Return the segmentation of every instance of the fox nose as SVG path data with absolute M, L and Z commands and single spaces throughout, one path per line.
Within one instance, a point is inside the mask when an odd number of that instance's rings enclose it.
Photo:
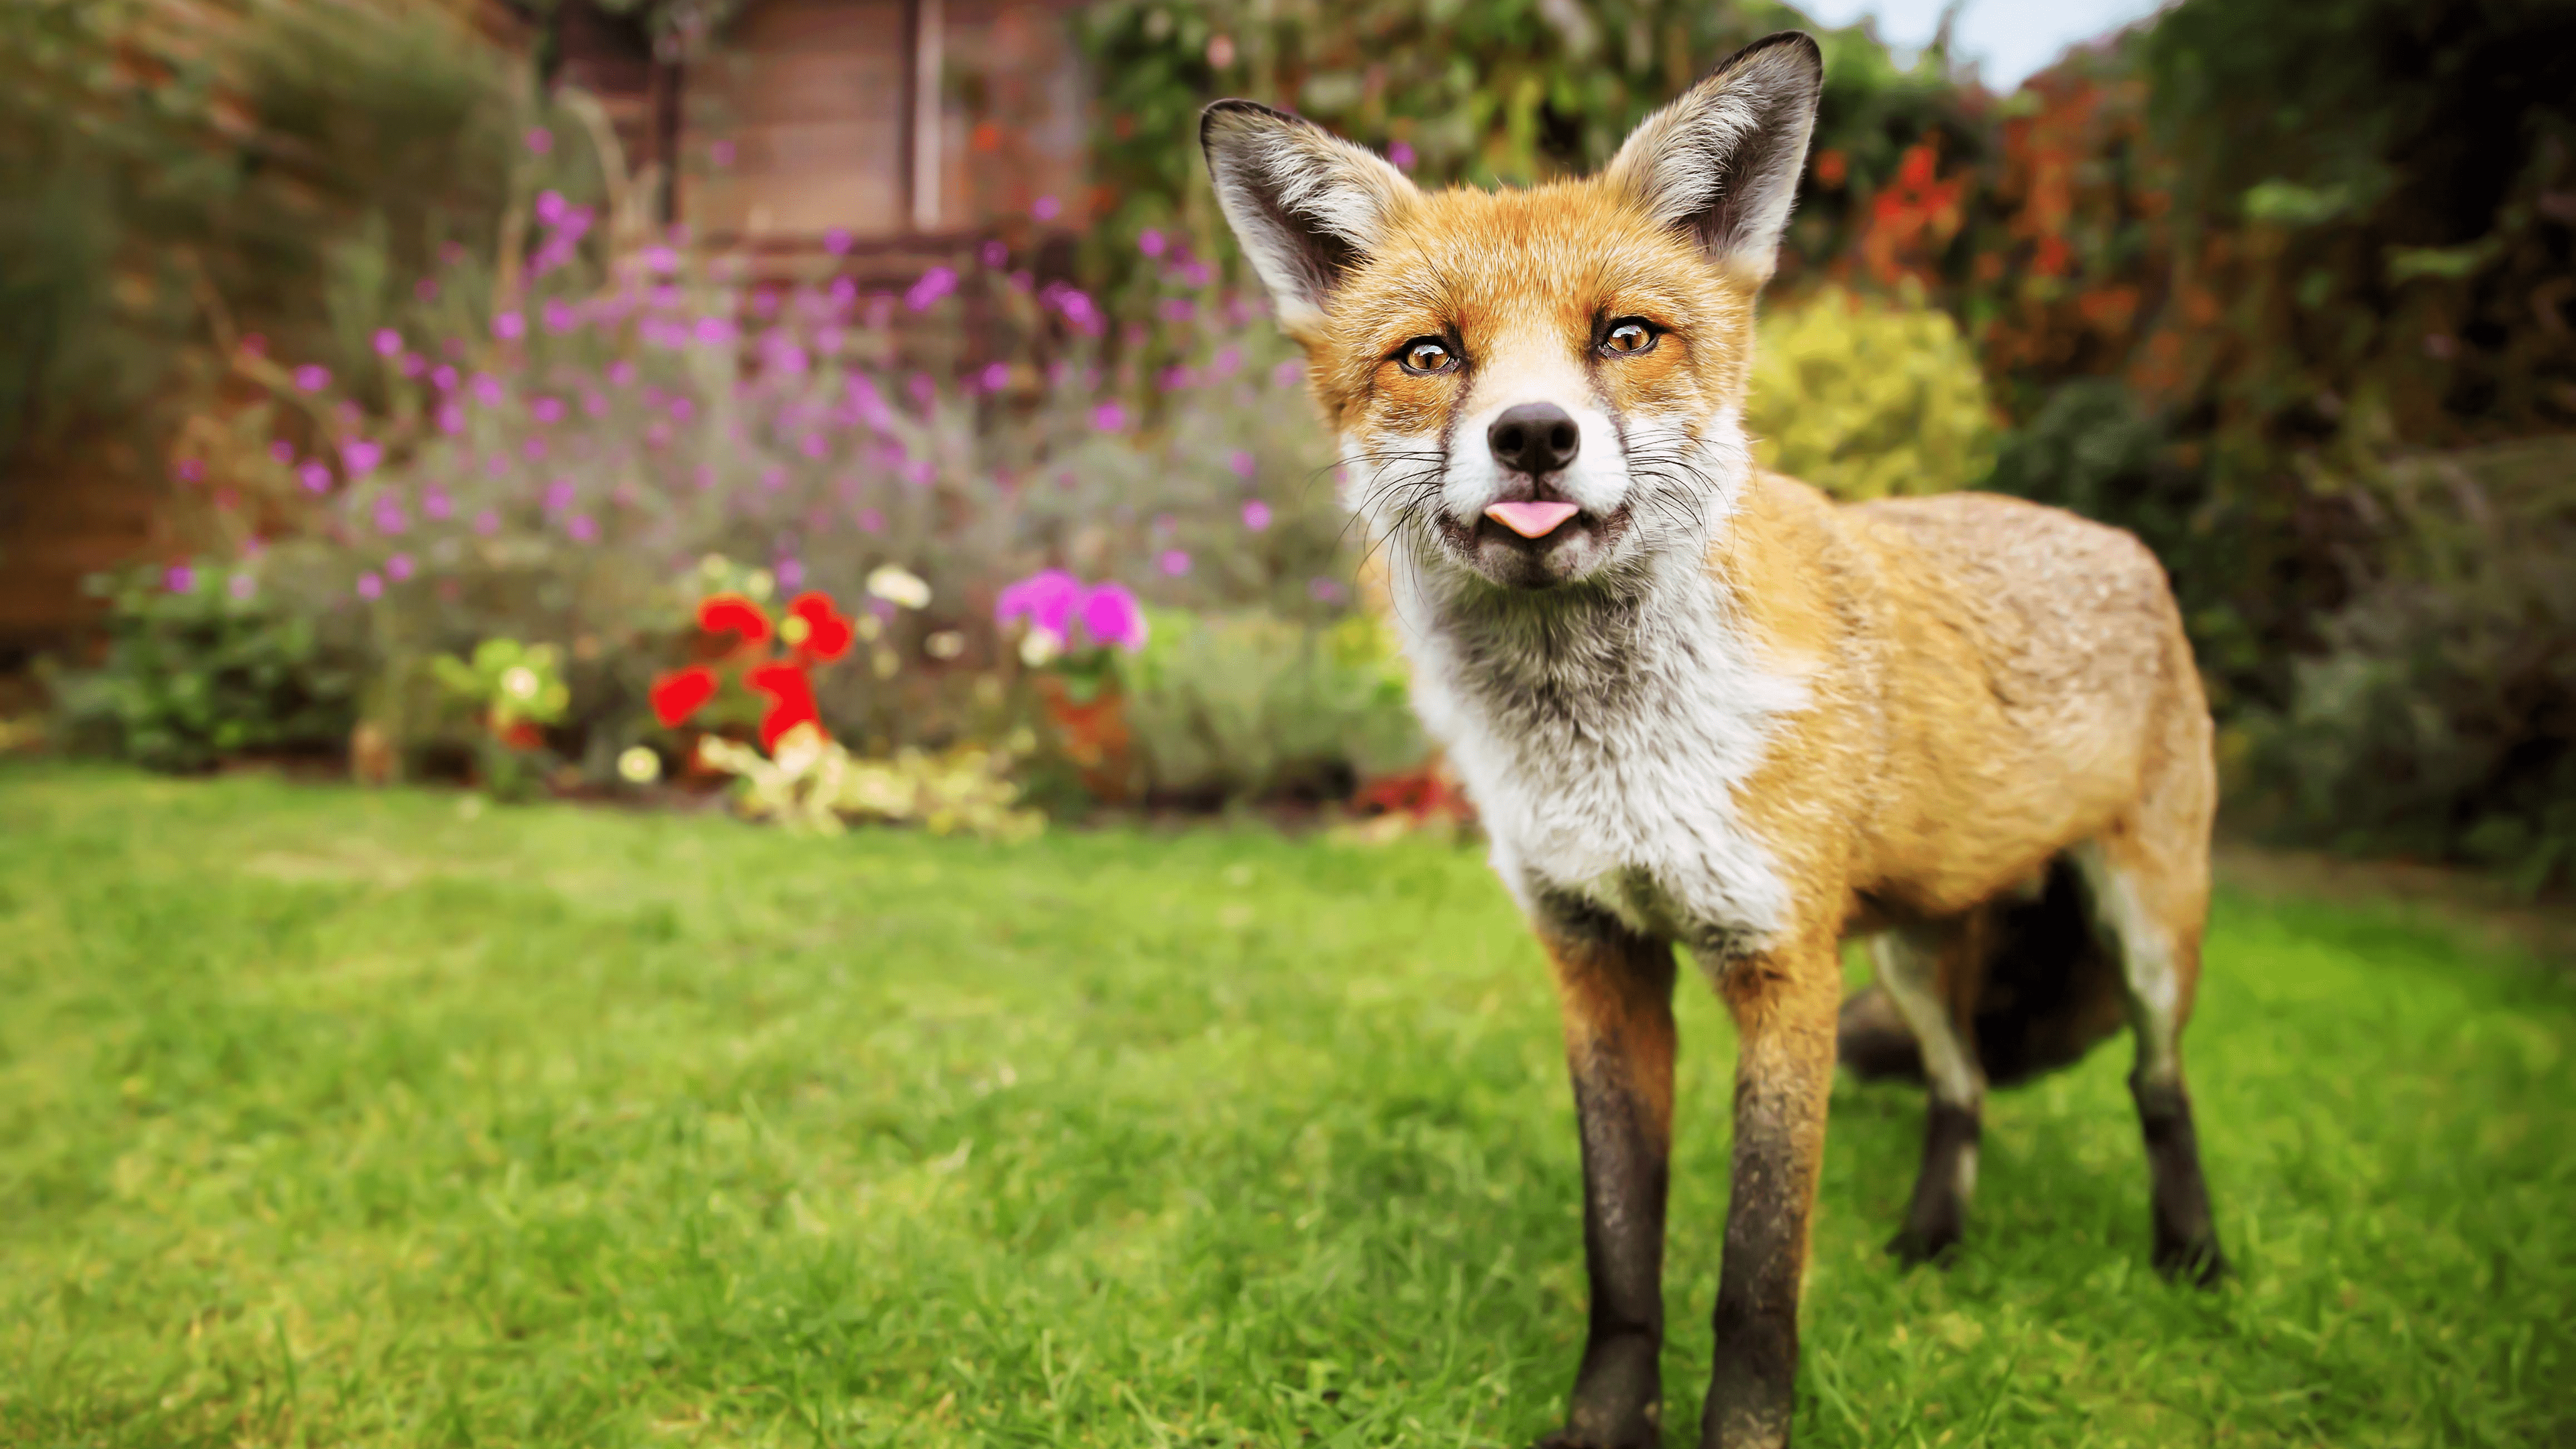
M 1554 402 L 1525 403 L 1506 409 L 1488 427 L 1488 444 L 1497 463 L 1506 469 L 1524 472 L 1534 478 L 1566 467 L 1578 456 L 1581 430 L 1575 420 Z

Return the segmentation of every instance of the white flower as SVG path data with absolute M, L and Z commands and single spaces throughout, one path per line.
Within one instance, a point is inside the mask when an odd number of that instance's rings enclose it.
M 966 642 L 964 633 L 954 630 L 942 630 L 930 634 L 924 641 L 924 649 L 931 657 L 942 660 L 953 660 L 962 655 Z
M 746 591 L 754 600 L 767 600 L 775 590 L 775 577 L 768 569 L 755 569 L 746 578 Z
M 502 674 L 500 681 L 504 693 L 517 700 L 528 701 L 535 699 L 542 687 L 535 671 L 524 665 L 511 667 Z
M 660 778 L 661 764 L 658 754 L 648 746 L 636 745 L 622 752 L 617 759 L 617 770 L 622 779 L 637 785 L 649 784 Z
M 888 564 L 879 567 L 868 576 L 866 587 L 871 595 L 907 608 L 916 609 L 925 608 L 931 599 L 931 592 L 926 582 L 897 565 Z
M 1019 652 L 1024 664 L 1032 668 L 1043 667 L 1063 651 L 1064 637 L 1050 630 L 1033 628 L 1022 639 Z

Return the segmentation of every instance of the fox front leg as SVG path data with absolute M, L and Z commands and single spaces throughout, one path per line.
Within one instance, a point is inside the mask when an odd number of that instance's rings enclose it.
M 1821 1163 L 1839 1000 L 1839 974 L 1830 935 L 1800 945 L 1718 965 L 1720 985 L 1739 1030 L 1731 1192 L 1714 1326 L 1712 1377 L 1702 1417 L 1701 1449 L 1783 1449 L 1790 1441 L 1799 1344 L 1797 1312 Z
M 1570 906 L 1548 911 L 1537 928 L 1555 971 L 1578 1119 L 1584 1182 L 1584 1239 L 1590 1294 L 1588 1334 L 1565 1428 L 1541 1441 L 1542 1449 L 1648 1449 L 1660 1443 L 1661 1401 L 1659 1362 L 1664 1326 L 1661 1286 L 1675 1043 L 1671 1001 L 1676 971 L 1671 943 L 1640 936 L 1600 913 Z

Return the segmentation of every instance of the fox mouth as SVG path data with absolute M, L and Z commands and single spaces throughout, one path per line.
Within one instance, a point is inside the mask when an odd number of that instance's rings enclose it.
M 1545 587 L 1589 571 L 1626 532 L 1632 519 L 1626 505 L 1600 515 L 1566 502 L 1517 502 L 1495 503 L 1470 524 L 1444 511 L 1435 514 L 1441 537 L 1466 560 L 1497 581 L 1520 587 Z

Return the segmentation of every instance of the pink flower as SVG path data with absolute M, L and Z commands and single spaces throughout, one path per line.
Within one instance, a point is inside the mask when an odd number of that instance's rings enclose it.
M 1265 502 L 1256 499 L 1247 502 L 1243 505 L 1241 516 L 1244 527 L 1251 532 L 1265 531 L 1273 521 L 1272 509 Z
M 458 384 L 459 374 L 452 365 L 440 364 L 429 374 L 434 387 L 443 392 L 453 391 Z
M 384 588 L 383 580 L 376 573 L 369 571 L 361 574 L 356 581 L 356 591 L 363 599 L 374 600 L 380 598 Z
M 1006 244 L 997 239 L 985 241 L 979 250 L 979 259 L 985 267 L 997 270 L 1007 265 L 1009 258 L 1009 251 Z
M 450 401 L 440 405 L 436 413 L 437 424 L 442 432 L 451 436 L 462 434 L 467 426 L 463 405 Z
M 1176 577 L 1185 575 L 1190 571 L 1192 564 L 1191 556 L 1185 551 L 1178 549 L 1171 549 L 1163 552 L 1159 557 L 1158 564 L 1164 574 Z
M 860 509 L 856 517 L 857 526 L 864 532 L 873 534 L 882 532 L 885 526 L 885 520 L 881 511 L 872 507 Z
M 1302 362 L 1293 358 L 1283 360 L 1274 367 L 1272 374 L 1272 385 L 1283 388 L 1296 386 L 1302 379 L 1304 370 Z
M 730 319 L 712 316 L 698 318 L 692 329 L 692 334 L 697 344 L 708 347 L 719 347 L 731 344 L 737 336 L 737 329 Z
M 523 141 L 526 149 L 533 154 L 544 156 L 550 152 L 553 145 L 553 138 L 550 130 L 544 127 L 533 127 L 524 132 Z
M 604 373 L 612 385 L 623 387 L 633 384 L 637 377 L 637 368 L 631 360 L 619 359 L 610 364 Z
M 190 458 L 180 460 L 175 467 L 175 475 L 180 481 L 193 484 L 202 481 L 205 475 L 204 463 L 199 459 Z
M 1147 626 L 1141 606 L 1133 594 L 1121 584 L 1106 582 L 1090 588 L 1081 601 L 1081 621 L 1085 630 L 1103 645 L 1122 647 L 1132 652 L 1143 647 L 1147 638 Z
M 479 511 L 473 521 L 473 529 L 478 535 L 489 536 L 498 532 L 500 523 L 497 513 L 489 509 Z
M 468 387 L 476 400 L 487 406 L 500 406 L 506 395 L 506 389 L 499 379 L 487 373 L 477 373 L 469 380 Z
M 577 542 L 586 543 L 596 540 L 599 531 L 596 523 L 588 514 L 576 514 L 569 519 L 566 526 L 568 535 Z
M 292 380 L 298 388 L 308 393 L 321 391 L 330 385 L 331 375 L 327 369 L 317 364 L 306 364 L 293 369 Z
M 727 167 L 734 163 L 736 152 L 735 144 L 729 140 L 716 140 L 709 145 L 709 158 L 716 167 Z
M 1024 618 L 1032 629 L 1059 636 L 1066 634 L 1075 611 L 1082 603 L 1086 592 L 1077 577 L 1061 569 L 1049 569 L 1005 587 L 996 598 L 996 623 L 1005 626 Z
M 245 601 L 252 597 L 256 589 L 256 580 L 247 572 L 234 574 L 228 581 L 227 590 L 233 599 Z
M 385 570 L 386 575 L 393 581 L 398 582 L 405 581 L 413 575 L 414 567 L 412 559 L 405 553 L 396 553 L 388 559 Z
M 1413 168 L 1417 158 L 1413 147 L 1404 140 L 1399 139 L 1391 142 L 1387 149 L 1387 158 L 1398 170 L 1409 171 Z
M 373 441 L 361 438 L 347 441 L 342 445 L 341 454 L 345 468 L 351 477 L 361 476 L 374 470 L 382 460 L 383 452 L 381 445 Z
M 564 404 L 558 399 L 551 396 L 540 395 L 530 400 L 529 409 L 532 418 L 541 425 L 550 425 L 561 420 L 565 413 Z
M 424 303 L 432 302 L 437 298 L 439 291 L 439 282 L 434 278 L 424 277 L 417 280 L 414 285 L 415 298 Z
M 1139 233 L 1137 244 L 1139 251 L 1148 258 L 1160 258 L 1168 248 L 1168 240 L 1158 228 L 1148 228 Z
M 585 390 L 582 397 L 582 408 L 586 415 L 595 418 L 604 416 L 608 410 L 608 401 L 603 394 L 592 390 Z
M 378 329 L 373 335 L 372 342 L 374 349 L 379 356 L 388 358 L 395 357 L 403 351 L 403 339 L 399 331 L 389 327 Z
M 680 256 L 676 250 L 668 246 L 655 246 L 644 249 L 641 255 L 642 264 L 648 273 L 659 275 L 675 274 L 680 268 Z
M 1042 223 L 1054 221 L 1062 213 L 1059 199 L 1052 195 L 1042 195 L 1036 199 L 1031 209 L 1031 214 L 1035 220 Z
M 493 331 L 495 336 L 503 340 L 517 340 L 525 335 L 526 327 L 524 316 L 516 311 L 505 311 L 496 315 L 493 321 Z
M 1254 457 L 1249 451 L 1237 449 L 1230 453 L 1227 466 L 1239 477 L 1248 480 L 1254 476 L 1258 466 Z
M 800 560 L 792 558 L 784 558 L 777 561 L 773 569 L 777 585 L 781 590 L 795 590 L 801 586 L 805 578 L 805 569 Z
M 1126 425 L 1127 416 L 1122 404 L 1113 400 L 1100 403 L 1092 409 L 1091 419 L 1094 426 L 1098 431 L 1111 432 L 1121 431 Z
M 905 304 L 913 312 L 923 312 L 957 290 L 958 275 L 954 268 L 942 265 L 928 269 L 905 294 Z
M 834 256 L 843 255 L 850 251 L 853 243 L 852 233 L 846 228 L 835 227 L 826 230 L 823 241 L 826 251 Z
M 424 355 L 414 352 L 407 352 L 401 357 L 400 370 L 405 377 L 416 379 L 424 375 L 429 369 L 429 363 Z
M 987 365 L 982 371 L 980 378 L 981 385 L 985 391 L 999 393 L 1009 384 L 1010 372 L 1008 364 L 997 361 Z
M 1340 583 L 1328 577 L 1317 576 L 1309 580 L 1308 591 L 1311 598 L 1321 603 L 1340 603 L 1346 596 L 1346 591 Z
M 423 514 L 430 519 L 444 521 L 452 515 L 453 505 L 451 495 L 433 484 L 424 491 L 421 505 Z
M 558 334 L 568 332 L 578 325 L 579 313 L 572 305 L 559 298 L 549 298 L 541 305 L 540 314 L 543 325 L 550 331 Z
M 568 209 L 565 199 L 559 191 L 550 188 L 541 192 L 534 204 L 534 213 L 539 222 L 548 226 L 555 226 L 561 223 Z
M 167 592 L 183 594 L 193 591 L 195 576 L 191 567 L 185 564 L 177 564 L 165 569 L 164 584 Z
M 576 498 L 576 487 L 570 478 L 557 478 L 543 490 L 542 502 L 547 511 L 558 512 L 569 508 Z
M 276 439 L 269 445 L 268 452 L 272 460 L 280 464 L 291 463 L 295 457 L 295 450 L 291 443 L 283 439 Z
M 297 475 L 300 482 L 307 490 L 316 494 L 326 493 L 331 486 L 332 474 L 327 465 L 318 460 L 308 460 L 298 468 Z
M 522 455 L 530 461 L 542 460 L 549 451 L 547 442 L 544 438 L 532 436 L 524 440 L 521 446 Z

